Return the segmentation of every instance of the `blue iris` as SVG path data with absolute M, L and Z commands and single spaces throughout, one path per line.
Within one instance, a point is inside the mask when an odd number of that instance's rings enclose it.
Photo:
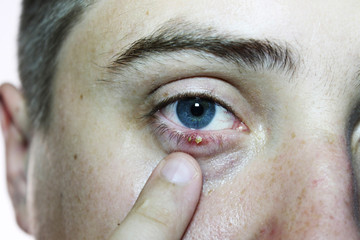
M 194 98 L 190 98 L 182 100 L 179 100 L 176 108 L 176 112 L 178 117 L 180 121 L 185 127 L 193 129 L 200 129 L 205 127 L 210 124 L 214 117 L 216 112 L 216 106 L 214 102 L 209 100 L 202 99 L 198 97 Z

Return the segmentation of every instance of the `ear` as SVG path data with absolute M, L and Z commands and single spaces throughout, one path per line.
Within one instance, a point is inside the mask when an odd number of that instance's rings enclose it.
M 27 113 L 25 105 L 25 101 L 21 92 L 13 86 L 9 84 L 0 85 L 0 120 L 4 138 L 6 154 L 6 165 L 7 183 L 8 189 L 15 211 L 17 223 L 24 231 L 29 232 L 29 226 L 26 202 L 27 176 L 27 169 L 28 141 L 29 134 Z

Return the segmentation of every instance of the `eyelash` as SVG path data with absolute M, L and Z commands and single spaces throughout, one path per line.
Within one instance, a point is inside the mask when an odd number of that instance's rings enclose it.
M 206 100 L 212 101 L 223 107 L 228 111 L 236 116 L 235 112 L 232 107 L 225 102 L 220 99 L 216 98 L 212 95 L 209 93 L 203 93 L 189 92 L 187 93 L 181 93 L 165 99 L 158 103 L 150 113 L 146 114 L 147 117 L 153 117 L 156 112 L 157 112 L 168 105 L 173 103 L 177 101 L 184 100 L 184 99 L 197 97 Z
M 228 104 L 208 93 L 202 93 L 191 92 L 187 93 L 182 93 L 166 98 L 157 104 L 151 112 L 147 114 L 148 119 L 150 119 L 154 134 L 163 139 L 165 144 L 169 144 L 168 149 L 170 151 L 181 151 L 189 153 L 195 156 L 203 156 L 209 154 L 213 154 L 216 152 L 220 152 L 232 142 L 236 142 L 233 138 L 237 137 L 239 132 L 248 132 L 249 129 L 235 113 L 233 109 Z M 197 97 L 206 100 L 212 101 L 224 108 L 235 116 L 236 123 L 234 122 L 234 129 L 229 129 L 210 131 L 187 129 L 182 131 L 170 126 L 171 124 L 165 117 L 161 117 L 161 110 L 170 104 L 174 103 L 174 102 L 193 97 Z M 223 132 L 229 133 L 227 135 Z M 173 142 L 175 146 L 171 145 Z
M 175 131 L 168 127 L 166 124 L 163 123 L 156 127 L 157 128 L 153 131 L 161 135 L 163 135 L 167 133 L 169 138 L 169 141 L 176 141 L 177 145 L 180 145 L 185 143 L 187 144 L 191 143 L 195 145 L 196 144 L 205 143 L 205 138 L 196 133 L 194 132 L 196 131 L 190 131 L 193 133 L 185 133 L 177 131 Z M 212 136 L 207 136 L 206 141 L 206 143 L 211 142 L 218 142 L 216 141 L 222 140 Z M 201 142 L 197 143 L 196 142 L 196 138 L 200 136 L 201 140 Z M 200 139 L 197 140 L 200 141 Z

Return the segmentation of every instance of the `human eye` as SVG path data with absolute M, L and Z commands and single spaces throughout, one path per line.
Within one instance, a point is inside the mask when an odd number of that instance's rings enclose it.
M 200 130 L 205 131 L 228 129 L 236 128 L 241 126 L 234 115 L 224 107 L 218 103 L 208 97 L 201 97 L 197 96 L 193 97 L 187 97 L 185 96 L 161 109 L 160 113 L 170 121 L 180 127 L 185 128 L 192 130 Z M 196 140 L 190 137 L 188 142 L 194 141 L 198 144 L 202 143 L 200 139 Z
M 167 151 L 181 151 L 189 153 L 195 156 L 204 156 L 213 155 L 228 150 L 236 143 L 240 144 L 242 138 L 249 134 L 250 130 L 243 120 L 232 107 L 230 102 L 222 100 L 222 95 L 226 95 L 226 91 L 219 91 L 211 87 L 203 86 L 199 87 L 195 86 L 190 87 L 178 88 L 173 94 L 162 98 L 155 106 L 150 115 L 152 122 L 152 126 L 154 133 Z

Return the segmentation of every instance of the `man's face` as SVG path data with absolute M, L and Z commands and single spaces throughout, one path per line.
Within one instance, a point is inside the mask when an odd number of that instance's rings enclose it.
M 38 237 L 46 239 L 65 239 L 67 235 L 75 239 L 105 239 L 130 210 L 149 176 L 159 161 L 170 152 L 179 151 L 188 153 L 197 159 L 203 172 L 203 189 L 198 207 L 185 235 L 187 239 L 355 239 L 358 221 L 356 186 L 359 133 L 357 127 L 360 83 L 359 72 L 360 58 L 359 1 L 242 1 L 178 0 L 134 1 L 100 0 L 86 13 L 67 38 L 60 52 L 55 83 L 51 125 L 48 134 L 35 133 L 31 147 L 29 165 L 29 205 L 31 221 Z

